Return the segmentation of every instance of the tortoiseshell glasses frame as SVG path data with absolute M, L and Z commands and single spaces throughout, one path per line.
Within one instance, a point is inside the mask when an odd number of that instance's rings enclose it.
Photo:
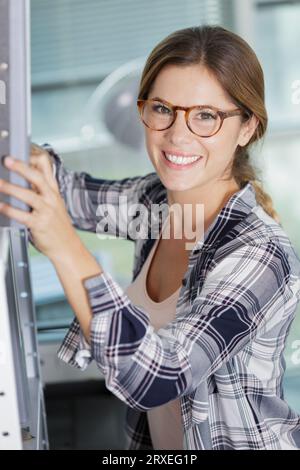
M 162 131 L 170 128 L 174 123 L 176 119 L 178 110 L 185 111 L 185 118 L 186 124 L 190 131 L 194 134 L 201 137 L 210 137 L 214 135 L 219 132 L 222 126 L 225 119 L 235 116 L 243 114 L 250 118 L 250 113 L 246 111 L 239 108 L 234 109 L 230 111 L 223 111 L 213 106 L 209 105 L 195 105 L 190 107 L 176 106 L 169 102 L 165 100 L 161 99 L 151 99 L 143 100 L 139 99 L 137 102 L 138 109 L 142 122 L 149 128 L 153 130 Z M 143 114 L 143 110 L 146 103 L 150 103 L 153 102 L 160 103 L 168 108 L 172 111 L 173 117 L 171 122 L 165 127 L 161 129 L 157 129 L 150 127 L 148 123 L 144 121 Z M 203 110 L 209 111 L 210 110 L 217 114 L 219 121 L 216 128 L 213 132 L 208 135 L 201 135 L 194 131 L 191 126 L 189 122 L 189 118 L 190 114 L 194 109 Z

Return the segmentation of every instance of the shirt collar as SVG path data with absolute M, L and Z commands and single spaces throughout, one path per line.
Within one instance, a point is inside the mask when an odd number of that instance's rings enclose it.
M 257 203 L 256 201 L 255 190 L 252 183 L 250 181 L 241 189 L 232 195 L 223 207 L 206 232 L 203 240 L 196 244 L 197 249 L 202 247 L 209 248 L 214 247 L 219 244 L 224 237 L 251 212 Z
M 230 231 L 250 213 L 257 204 L 254 187 L 251 181 L 248 181 L 242 189 L 232 195 L 223 207 L 207 230 L 204 236 L 204 239 L 198 240 L 192 251 L 195 253 L 208 249 L 215 248 L 225 236 Z M 167 203 L 167 191 L 159 179 L 158 186 L 159 191 L 155 190 L 155 200 L 150 201 L 161 205 Z

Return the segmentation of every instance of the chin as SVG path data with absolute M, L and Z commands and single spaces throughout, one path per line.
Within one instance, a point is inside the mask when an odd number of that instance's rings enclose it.
M 160 178 L 163 184 L 166 188 L 167 190 L 172 191 L 186 191 L 191 190 L 196 186 L 192 185 L 189 181 L 189 183 L 185 181 L 171 181 L 168 179 Z

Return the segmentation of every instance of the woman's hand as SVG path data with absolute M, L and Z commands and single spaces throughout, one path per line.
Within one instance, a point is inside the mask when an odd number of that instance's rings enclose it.
M 26 226 L 30 229 L 35 246 L 44 254 L 50 258 L 59 256 L 61 254 L 65 253 L 74 240 L 78 244 L 79 238 L 72 224 L 59 191 L 58 185 L 53 173 L 50 157 L 47 151 L 38 146 L 33 144 L 31 148 L 30 164 L 7 156 L 4 160 L 4 166 L 11 171 L 14 171 L 26 179 L 30 184 L 30 189 L 25 188 L 0 179 L 0 192 L 18 199 L 24 202 L 31 208 L 31 212 L 24 211 L 13 207 L 8 204 L 0 203 L 0 212 L 6 216 L 15 220 Z

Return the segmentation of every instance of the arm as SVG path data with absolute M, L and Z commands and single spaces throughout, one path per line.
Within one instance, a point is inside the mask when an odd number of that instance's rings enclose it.
M 59 156 L 48 144 L 43 144 L 42 149 L 47 151 L 52 161 L 53 169 L 59 188 L 60 193 L 64 201 L 67 211 L 71 218 L 73 226 L 78 229 L 83 230 L 111 235 L 116 235 L 129 240 L 133 240 L 127 230 L 127 209 L 134 204 L 138 204 L 141 196 L 146 190 L 147 186 L 152 184 L 157 178 L 156 173 L 151 173 L 145 176 L 140 176 L 115 180 L 95 178 L 85 172 L 77 172 L 66 168 L 62 160 Z
M 87 342 L 90 343 L 90 328 L 92 317 L 92 313 L 90 308 L 88 298 L 82 280 L 89 277 L 101 274 L 102 270 L 101 266 L 97 263 L 95 259 L 85 247 L 78 236 L 70 239 L 69 247 L 62 252 L 57 252 L 49 258 L 56 270 L 57 274 L 64 289 L 67 298 L 71 307 L 76 314 L 82 332 Z
M 227 256 L 208 275 L 202 289 L 193 304 L 170 324 L 156 332 L 150 324 L 147 312 L 133 305 L 117 283 L 105 272 L 83 281 L 87 293 L 92 314 L 90 339 L 91 343 L 90 350 L 84 353 L 89 356 L 85 361 L 85 365 L 93 358 L 104 375 L 107 388 L 131 407 L 144 411 L 163 404 L 180 396 L 192 392 L 198 385 L 246 346 L 276 313 L 279 305 L 288 300 L 292 292 L 286 288 L 290 275 L 290 268 L 284 253 L 270 240 L 265 244 L 243 246 Z M 76 359 L 80 353 L 80 329 L 76 319 L 59 351 L 59 357 L 69 363 L 78 367 L 83 365 Z

